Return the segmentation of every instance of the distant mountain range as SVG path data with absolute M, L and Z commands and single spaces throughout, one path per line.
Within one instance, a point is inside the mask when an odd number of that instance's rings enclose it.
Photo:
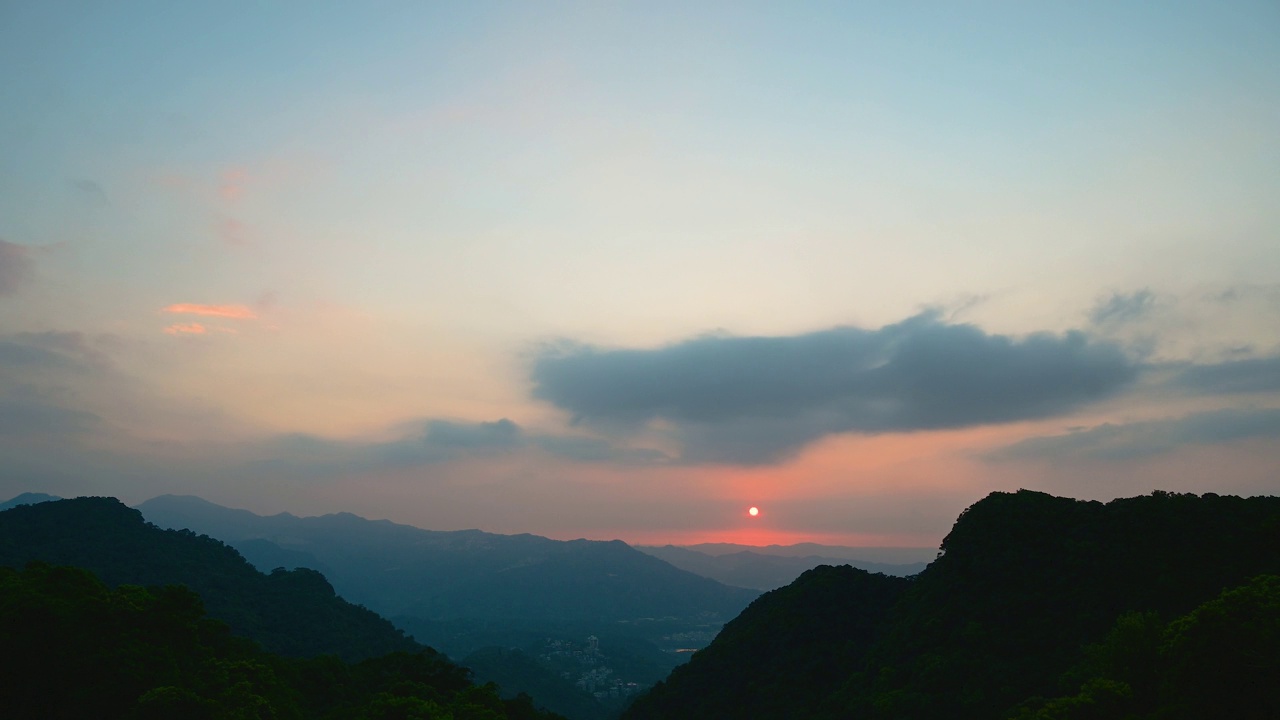
M 729 543 L 706 543 L 677 546 L 707 555 L 718 556 L 748 551 L 763 555 L 786 557 L 807 557 L 814 556 L 841 560 L 847 562 L 863 562 L 890 565 L 906 565 L 931 562 L 938 554 L 937 548 L 929 547 L 833 546 L 807 542 L 788 545 L 753 546 Z
M 27 492 L 19 495 L 7 501 L 0 502 L 0 511 L 5 510 L 22 505 L 31 505 L 63 499 L 57 496 L 40 493 L 35 493 Z
M 840 552 L 842 557 L 780 554 L 806 546 L 773 546 L 712 554 L 692 548 L 708 546 L 668 546 L 636 546 L 638 550 L 662 559 L 677 567 L 733 586 L 769 590 L 788 585 L 806 571 L 821 565 L 850 565 L 863 570 L 897 576 L 915 575 L 926 567 L 926 561 L 899 564 L 875 562 L 843 556 L 859 554 L 860 550 L 877 551 L 886 550 L 881 548 L 846 548 L 823 546 L 824 550 Z M 915 549 L 892 549 L 904 555 L 910 553 L 921 554 Z M 750 546 L 716 545 L 715 549 Z
M 185 528 L 220 539 L 239 549 L 253 562 L 320 568 L 343 596 L 390 617 L 406 616 L 435 621 L 470 619 L 617 624 L 651 617 L 726 622 L 758 595 L 754 590 L 732 587 L 678 568 L 617 541 L 559 541 L 532 535 L 502 535 L 478 531 L 432 531 L 382 520 L 372 521 L 347 513 L 303 518 L 286 513 L 265 517 L 243 510 L 229 509 L 195 497 L 166 495 L 144 502 L 137 507 L 149 521 L 166 528 Z

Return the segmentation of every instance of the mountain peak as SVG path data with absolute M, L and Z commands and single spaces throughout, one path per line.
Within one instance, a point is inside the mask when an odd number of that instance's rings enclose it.
M 47 502 L 62 500 L 60 497 L 43 493 L 25 492 L 0 504 L 0 511 L 5 510 L 22 505 L 32 505 Z

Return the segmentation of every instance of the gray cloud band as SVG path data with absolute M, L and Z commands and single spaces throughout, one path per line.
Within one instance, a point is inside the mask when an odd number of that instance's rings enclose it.
M 849 327 L 785 337 L 701 337 L 655 350 L 603 349 L 586 346 L 551 347 L 536 358 L 532 370 L 535 396 L 570 412 L 577 424 L 634 427 L 659 419 L 675 424 L 686 461 L 760 463 L 775 461 L 826 435 L 844 432 L 870 433 L 956 428 L 1054 416 L 1119 392 L 1136 378 L 1139 368 L 1113 343 L 1096 341 L 1082 333 L 1036 334 L 1021 338 L 986 333 L 974 326 L 947 324 L 930 312 L 873 331 Z
M 994 460 L 1026 460 L 1059 461 L 1083 459 L 1108 461 L 1138 459 L 1159 455 L 1187 445 L 1211 445 L 1251 439 L 1280 437 L 1280 409 L 1270 408 L 1228 409 L 1196 413 L 1178 418 L 1122 424 L 1105 424 L 1056 436 L 1030 438 L 994 452 L 989 457 Z

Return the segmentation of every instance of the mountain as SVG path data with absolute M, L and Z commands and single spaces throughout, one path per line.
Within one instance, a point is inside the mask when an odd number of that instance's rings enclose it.
M 487 647 L 472 653 L 463 658 L 460 664 L 471 669 L 477 682 L 494 682 L 502 688 L 524 688 L 524 692 L 537 698 L 540 706 L 576 720 L 608 720 L 618 714 L 608 710 L 584 689 L 577 688 L 571 681 L 560 676 L 533 657 L 518 649 L 495 647 Z
M 730 543 L 702 543 L 679 547 L 707 555 L 718 556 L 748 551 L 756 554 L 783 557 L 805 557 L 814 556 L 842 560 L 845 564 L 858 563 L 874 563 L 897 565 L 930 562 L 937 556 L 937 549 L 933 547 L 911 547 L 841 546 L 812 543 L 800 543 L 789 545 L 779 545 L 755 546 Z
M 641 619 L 672 617 L 701 621 L 732 618 L 759 593 L 729 586 L 674 567 L 618 541 L 559 541 L 532 535 L 502 535 L 473 530 L 442 532 L 362 518 L 347 513 L 301 518 L 286 513 L 265 517 L 246 511 L 225 508 L 194 497 L 160 496 L 137 506 L 147 519 L 162 527 L 186 528 L 218 538 L 240 548 L 255 543 L 250 555 L 261 555 L 271 544 L 300 563 L 307 557 L 327 569 L 327 576 L 342 595 L 390 617 L 405 616 L 434 621 L 465 619 L 609 625 Z
M 31 505 L 63 499 L 57 496 L 40 493 L 36 493 L 26 492 L 0 504 L 0 512 L 8 509 L 22 505 Z
M 288 658 L 266 652 L 254 642 L 232 635 L 225 624 L 207 618 L 198 595 L 180 585 L 147 588 L 125 585 L 112 589 L 85 569 L 32 563 L 20 571 L 0 566 L 0 644 L 8 661 L 0 679 L 0 703 L 5 717 L 17 720 L 77 720 L 82 717 L 109 720 L 263 718 L 280 720 L 345 720 L 352 718 L 452 718 L 456 720 L 556 720 L 555 716 L 536 710 L 529 696 L 502 700 L 495 685 L 478 687 L 468 680 L 466 671 L 426 648 L 416 653 L 399 652 L 349 665 L 332 655 L 311 659 Z
M 815 711 L 823 698 L 842 683 L 849 667 L 858 665 L 884 630 L 880 620 L 911 584 L 907 579 L 873 574 L 847 566 L 823 566 L 807 571 L 791 585 L 765 594 L 727 625 L 709 647 L 696 654 L 689 663 L 676 669 L 668 681 L 658 685 L 629 712 L 628 717 L 751 718 L 802 717 Z
M 1163 708 L 1192 707 L 1205 699 L 1185 699 L 1176 678 L 1222 676 L 1215 666 L 1237 667 L 1242 681 L 1223 685 L 1218 693 L 1238 696 L 1229 706 L 1256 705 L 1253 711 L 1234 717 L 1275 717 L 1259 709 L 1278 700 L 1276 683 L 1251 680 L 1280 667 L 1280 584 L 1254 577 L 1280 575 L 1280 498 L 1157 493 L 1103 504 L 1024 491 L 992 494 L 963 512 L 942 545 L 943 553 L 920 574 L 903 579 L 826 566 L 807 572 L 790 586 L 765 594 L 727 625 L 713 643 L 628 709 L 626 720 L 748 716 L 759 718 L 1154 718 Z M 1193 627 L 1224 627 L 1220 641 L 1211 632 L 1186 640 Z M 1239 658 L 1226 640 L 1235 637 L 1255 651 Z M 1206 717 L 1193 711 L 1171 710 L 1161 718 Z M 1141 668 L 1166 668 L 1167 674 L 1153 678 Z
M 211 617 L 226 622 L 235 633 L 258 640 L 267 649 L 284 655 L 304 657 L 332 653 L 351 660 L 384 655 L 394 651 L 417 651 L 423 649 L 378 614 L 340 599 L 323 575 L 313 570 L 276 571 L 266 576 L 256 570 L 233 549 L 216 540 L 187 531 L 163 530 L 145 522 L 141 514 L 112 498 L 84 497 L 15 507 L 0 513 L 0 565 L 19 568 L 33 561 L 87 568 L 111 586 L 184 584 L 200 595 Z
M 532 535 L 500 535 L 473 530 L 440 532 L 342 513 L 317 517 L 299 517 L 286 513 L 265 517 L 247 511 L 222 507 L 195 497 L 161 496 L 137 506 L 147 519 L 163 527 L 184 528 L 216 537 L 234 546 L 260 567 L 320 567 L 342 596 L 382 613 L 419 640 L 460 661 L 477 663 L 478 678 L 498 680 L 509 692 L 526 692 L 546 702 L 546 707 L 576 719 L 591 720 L 603 710 L 617 710 L 633 693 L 661 679 L 690 656 L 688 649 L 706 646 L 725 623 L 758 596 L 758 591 L 730 586 L 678 568 L 618 541 L 559 541 Z M 594 636 L 600 645 L 589 666 L 558 667 L 559 657 L 548 645 L 580 646 Z M 531 663 L 570 681 L 568 689 L 531 670 Z M 580 681 L 605 697 L 581 699 L 576 683 Z M 595 679 L 608 677 L 608 690 Z
M 682 547 L 668 545 L 663 547 L 649 546 L 637 546 L 638 550 L 662 559 L 677 567 L 733 586 L 769 590 L 789 584 L 806 571 L 819 566 L 848 564 L 863 570 L 898 576 L 914 575 L 924 569 L 926 563 L 893 564 L 817 556 L 798 556 L 765 554 L 746 550 L 724 554 L 712 555 Z

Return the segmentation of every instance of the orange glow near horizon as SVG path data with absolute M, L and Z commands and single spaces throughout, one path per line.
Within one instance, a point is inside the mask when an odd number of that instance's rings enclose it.
M 756 527 L 750 528 L 706 531 L 656 532 L 625 532 L 607 537 L 599 533 L 593 533 L 588 539 L 604 540 L 621 539 L 631 545 L 672 545 L 683 546 L 710 543 L 728 543 L 747 546 L 763 547 L 771 545 L 785 546 L 806 543 L 852 547 L 880 547 L 937 548 L 941 540 L 921 536 L 907 535 L 880 535 L 865 533 L 848 534 L 792 532 Z M 559 539 L 577 539 L 580 535 L 570 538 L 561 532 L 555 536 Z

